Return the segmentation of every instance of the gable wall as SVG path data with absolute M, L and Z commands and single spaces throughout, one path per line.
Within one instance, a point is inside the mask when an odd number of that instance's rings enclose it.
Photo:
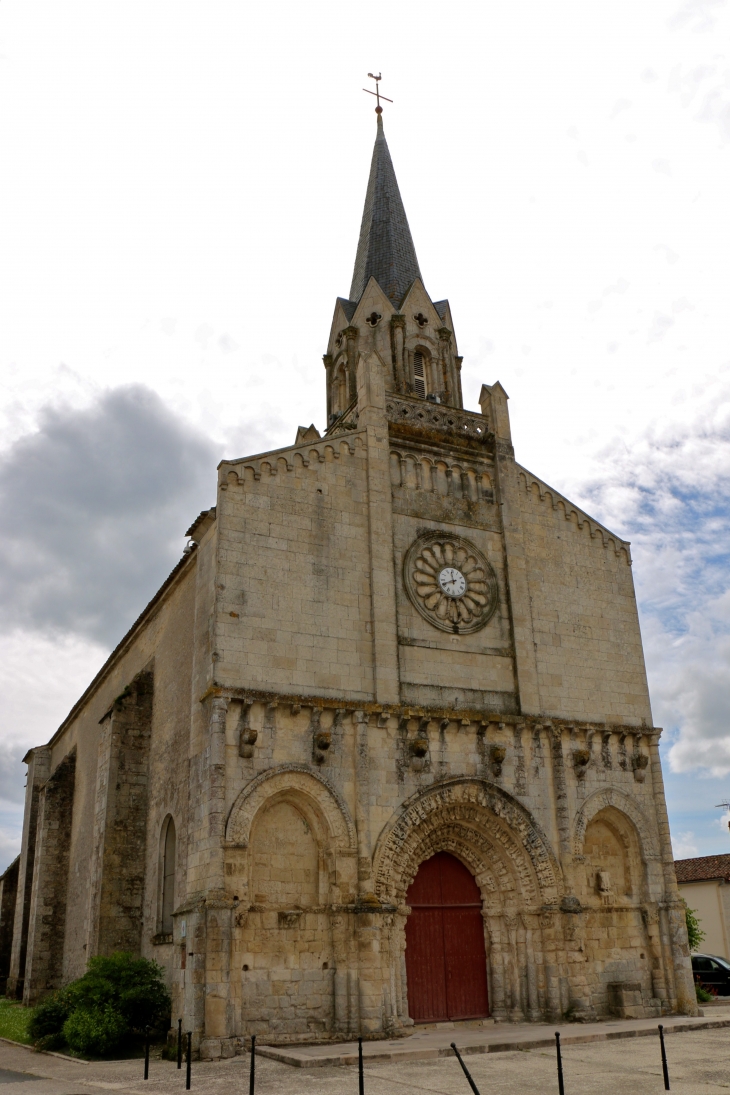
M 610 539 L 586 518 L 579 527 L 576 511 L 521 469 L 517 469 L 541 711 L 554 716 L 634 725 L 651 724 L 651 713 L 632 574 L 627 548 L 618 540 Z
M 216 632 L 216 680 L 223 685 L 298 694 L 370 699 L 373 693 L 369 537 L 366 489 L 366 454 L 360 436 L 352 434 L 251 461 L 222 465 L 218 510 L 218 590 Z

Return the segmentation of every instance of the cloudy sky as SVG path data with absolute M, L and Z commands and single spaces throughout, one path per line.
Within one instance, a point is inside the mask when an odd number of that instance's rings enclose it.
M 0 679 L 0 868 L 18 849 L 25 750 L 48 737 L 181 553 L 188 521 L 214 500 L 216 461 L 293 442 L 297 425 L 324 421 L 323 355 L 335 297 L 348 292 L 374 133 L 373 101 L 362 92 L 369 71 L 383 71 L 386 130 L 428 291 L 452 303 L 468 406 L 475 410 L 480 384 L 500 380 L 508 392 L 518 459 L 631 541 L 656 724 L 665 726 L 663 751 L 675 847 L 680 856 L 730 851 L 727 818 L 714 806 L 730 794 L 730 356 L 727 323 L 730 167 L 730 7 L 726 0 L 615 0 L 609 5 L 570 0 L 334 3 L 233 0 L 64 0 L 6 0 L 0 7 L 0 254 Z

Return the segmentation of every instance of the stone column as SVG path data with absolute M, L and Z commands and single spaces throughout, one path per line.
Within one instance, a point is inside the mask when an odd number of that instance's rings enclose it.
M 331 917 L 332 949 L 335 967 L 334 974 L 334 1028 L 337 1033 L 346 1033 L 349 1028 L 347 937 L 345 918 L 342 914 L 336 914 Z
M 359 333 L 359 328 L 352 326 L 348 326 L 344 332 L 347 344 L 348 399 L 348 406 L 357 397 L 358 393 L 357 366 L 358 361 L 357 344 Z
M 75 748 L 61 762 L 41 789 L 39 797 L 35 864 L 29 916 L 28 943 L 23 994 L 23 1003 L 32 1007 L 46 992 L 58 989 L 62 985 L 71 831 L 74 801 L 76 754 Z
M 224 896 L 210 896 L 205 900 L 205 977 L 204 1034 L 200 1046 L 201 1059 L 215 1059 L 234 1056 L 235 1050 L 233 1035 L 233 1002 L 230 989 L 230 960 L 231 956 L 233 901 Z
M 501 516 L 507 601 L 515 654 L 515 676 L 521 714 L 539 715 L 541 711 L 528 577 L 527 553 L 523 533 L 517 469 L 512 445 L 506 394 L 500 383 L 491 386 L 483 385 L 480 400 L 481 412 L 487 417 L 489 428 L 495 433 L 495 495 Z
M 669 999 L 664 971 L 660 923 L 659 922 L 659 908 L 653 903 L 642 908 L 642 916 L 646 930 L 647 938 L 647 944 L 651 965 L 652 994 L 654 998 L 666 1004 Z
M 559 855 L 565 886 L 566 896 L 563 900 L 564 905 L 571 906 L 571 910 L 577 906 L 577 900 L 573 895 L 573 885 L 571 823 L 563 746 L 563 731 L 561 727 L 555 727 L 550 723 L 545 724 L 550 734 L 553 782 L 559 845 Z
M 507 1004 L 505 990 L 505 964 L 502 956 L 503 948 L 502 939 L 503 929 L 500 916 L 484 911 L 482 914 L 486 922 L 489 941 L 488 957 L 489 965 L 489 989 L 492 997 L 489 1003 L 489 1010 L 496 1019 L 507 1019 Z
M 127 951 L 137 956 L 141 953 L 141 943 L 147 843 L 149 753 L 152 721 L 153 677 L 151 672 L 139 673 L 115 702 L 101 723 L 97 765 L 94 827 L 95 843 L 91 868 L 90 896 L 87 933 L 87 956 L 106 955 L 119 950 Z
M 207 774 L 208 792 L 208 892 L 217 895 L 225 895 L 225 870 L 223 846 L 225 831 L 225 787 L 226 765 L 226 720 L 229 703 L 228 699 L 221 696 L 215 696 L 210 700 L 209 723 L 209 737 Z
M 326 404 L 327 418 L 326 425 L 329 426 L 330 422 L 330 417 L 333 412 L 332 374 L 333 357 L 329 353 L 322 356 L 326 374 Z
M 50 746 L 42 746 L 29 750 L 23 761 L 28 764 L 21 848 L 18 875 L 17 891 L 9 971 L 6 989 L 6 996 L 19 999 L 23 996 L 32 888 L 34 872 L 39 798 L 40 789 L 50 775 L 51 752 Z
M 370 896 L 372 888 L 372 868 L 369 821 L 369 801 L 370 789 L 369 766 L 369 716 L 361 711 L 354 711 L 353 718 L 355 737 L 355 751 L 354 755 L 355 769 L 355 822 L 357 834 L 358 860 L 358 892 L 360 896 Z
M 395 376 L 396 391 L 403 394 L 406 390 L 404 358 L 404 343 L 406 319 L 404 315 L 396 314 L 391 317 L 391 334 Z
M 19 858 L 17 856 L 0 877 L 0 995 L 5 995 L 10 963 L 14 922 L 18 888 Z
M 374 688 L 376 703 L 395 704 L 400 703 L 399 680 L 399 660 L 396 625 L 392 501 L 388 426 L 385 411 L 385 394 L 382 365 L 376 354 L 361 354 L 358 364 L 358 403 L 359 427 L 366 430 L 371 598 Z
M 455 395 L 456 403 L 456 407 L 463 408 L 463 397 L 461 379 L 461 372 L 463 357 L 455 354 L 454 358 L 456 385 L 457 385 Z
M 696 1015 L 698 1011 L 688 944 L 684 906 L 680 898 L 676 878 L 659 750 L 659 739 L 662 731 L 658 729 L 649 736 L 650 768 L 664 877 L 664 897 L 663 906 L 666 911 L 668 932 L 672 958 L 677 1005 L 677 1009 L 681 1014 Z
M 452 333 L 448 328 L 441 326 L 438 330 L 439 344 L 439 366 L 442 377 L 442 382 L 446 388 L 445 397 L 447 403 L 453 406 L 460 406 L 457 395 L 458 387 L 451 343 Z

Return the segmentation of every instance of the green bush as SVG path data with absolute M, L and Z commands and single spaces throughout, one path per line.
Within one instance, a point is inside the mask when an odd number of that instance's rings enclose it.
M 83 1009 L 75 1009 L 63 1025 L 63 1035 L 70 1048 L 84 1055 L 105 1055 L 117 1049 L 129 1034 L 130 1029 L 125 1017 L 111 1005 L 89 1010 Z
M 29 1034 L 39 1048 L 59 1048 L 64 1044 L 81 1053 L 103 1055 L 117 1050 L 136 1033 L 142 1033 L 147 1025 L 154 1031 L 163 1032 L 169 1025 L 171 1001 L 163 979 L 163 970 L 157 963 L 144 959 L 136 959 L 126 952 L 118 952 L 106 957 L 101 956 L 90 959 L 87 971 L 83 976 L 47 998 L 38 1005 L 29 1024 Z
M 695 910 L 691 909 L 682 898 L 685 909 L 685 914 L 689 945 L 690 951 L 697 951 L 705 938 L 705 934 L 700 927 L 700 920 Z
M 171 1001 L 163 979 L 163 969 L 155 962 L 145 959 L 134 959 L 129 953 L 117 952 L 107 957 L 101 956 L 90 959 L 86 974 L 66 987 L 71 1012 L 78 1009 L 87 1011 L 102 1010 L 108 1005 L 123 1016 L 130 1030 L 143 1031 L 148 1024 L 152 1029 L 166 1029 L 169 1024 Z
M 715 995 L 706 989 L 701 984 L 697 983 L 695 985 L 697 1002 L 702 1003 L 708 1003 L 712 1001 L 716 998 Z
M 47 997 L 34 1009 L 28 1024 L 28 1032 L 33 1042 L 41 1048 L 47 1049 L 58 1048 L 63 1044 L 62 1028 L 70 1013 L 69 1001 L 65 992 L 62 990 Z

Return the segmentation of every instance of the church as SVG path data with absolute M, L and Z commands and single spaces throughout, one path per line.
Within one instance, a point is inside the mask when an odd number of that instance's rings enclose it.
M 214 506 L 193 520 L 182 558 L 47 744 L 29 750 L 22 852 L 1 898 L 7 949 L 7 993 L 30 1004 L 84 972 L 89 957 L 124 949 L 163 965 L 178 1015 L 204 1059 L 232 1056 L 254 1035 L 270 1044 L 399 1036 L 418 1024 L 452 1021 L 534 1021 L 697 1014 L 683 911 L 676 884 L 658 746 L 661 730 L 653 726 L 628 544 L 515 460 L 506 391 L 499 382 L 481 386 L 478 412 L 464 410 L 457 339 L 448 300 L 432 301 L 424 284 L 378 108 L 376 135 L 350 294 L 337 299 L 324 360 L 326 428 L 299 427 L 290 446 L 221 462 Z

